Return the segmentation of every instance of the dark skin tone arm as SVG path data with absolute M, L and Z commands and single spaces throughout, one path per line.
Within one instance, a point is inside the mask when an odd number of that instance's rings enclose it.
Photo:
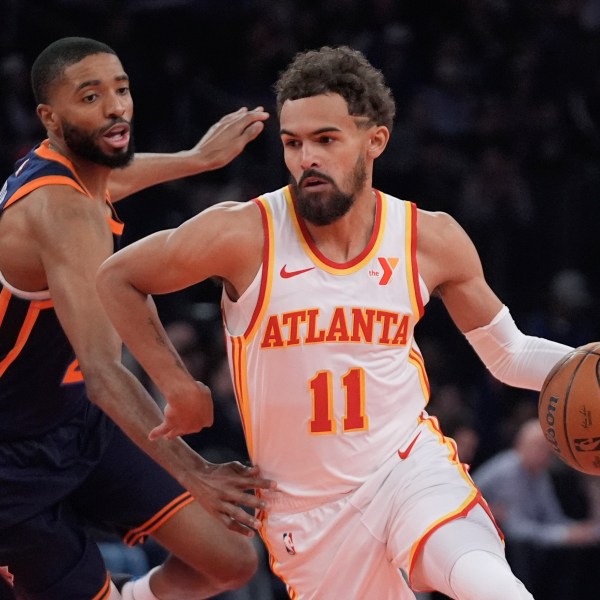
M 246 526 L 256 527 L 257 521 L 237 505 L 259 508 L 264 506 L 256 496 L 245 491 L 254 488 L 267 488 L 273 485 L 258 476 L 258 470 L 235 463 L 214 465 L 202 459 L 180 439 L 150 441 L 147 434 L 161 422 L 162 416 L 156 404 L 143 387 L 121 364 L 121 342 L 103 310 L 95 290 L 96 269 L 113 252 L 112 235 L 107 220 L 108 209 L 105 193 L 108 186 L 115 200 L 155 184 L 217 168 L 228 163 L 262 131 L 267 114 L 260 107 L 252 111 L 243 109 L 225 116 L 211 128 L 191 150 L 172 154 L 138 154 L 129 168 L 113 171 L 72 151 L 64 136 L 64 122 L 76 123 L 84 131 L 98 131 L 111 119 L 131 120 L 133 108 L 126 75 L 118 59 L 111 54 L 97 53 L 66 67 L 59 84 L 53 86 L 47 103 L 38 105 L 37 112 L 47 132 L 51 148 L 71 160 L 90 197 L 67 185 L 49 185 L 36 190 L 4 211 L 0 218 L 0 270 L 13 287 L 30 292 L 49 290 L 58 317 L 74 349 L 84 375 L 90 399 L 109 415 L 142 449 L 163 466 L 213 514 L 217 515 L 232 528 L 251 535 Z M 96 141 L 107 152 L 114 151 L 114 144 L 106 137 Z M 212 424 L 212 406 L 209 402 L 206 413 L 206 425 Z
M 112 171 L 109 180 L 109 189 L 112 201 L 117 201 L 152 185 L 217 169 L 223 167 L 240 154 L 246 145 L 260 134 L 264 127 L 264 122 L 269 116 L 260 106 L 252 110 L 242 108 L 235 112 L 226 115 L 210 127 L 201 139 L 192 149 L 174 153 L 136 153 L 133 162 L 126 168 Z
M 136 378 L 121 365 L 121 342 L 103 309 L 95 289 L 95 275 L 99 265 L 112 254 L 112 236 L 106 220 L 105 204 L 83 196 L 77 191 L 67 186 L 48 186 L 33 192 L 27 202 L 10 208 L 5 217 L 13 211 L 13 222 L 18 215 L 25 217 L 21 225 L 45 275 L 57 315 L 78 357 L 90 399 L 111 417 L 143 450 L 164 467 L 212 513 L 220 517 L 236 530 L 251 534 L 247 527 L 258 527 L 258 521 L 238 505 L 261 508 L 264 504 L 255 496 L 244 491 L 252 488 L 270 488 L 272 483 L 258 477 L 258 469 L 245 467 L 239 463 L 216 465 L 207 462 L 179 438 L 168 441 L 164 439 L 149 441 L 148 434 L 162 422 L 162 412 Z M 206 426 L 212 423 L 212 404 L 206 417 Z M 37 268 L 32 267 L 29 274 L 34 274 Z

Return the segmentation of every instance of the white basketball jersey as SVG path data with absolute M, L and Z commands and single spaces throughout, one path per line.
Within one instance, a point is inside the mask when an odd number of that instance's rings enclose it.
M 416 205 L 376 191 L 377 204 L 374 228 L 369 244 L 358 257 L 344 264 L 334 263 L 318 251 L 301 219 L 296 214 L 289 186 L 255 199 L 262 213 L 265 237 L 263 264 L 252 284 L 236 303 L 223 296 L 223 308 L 229 361 L 251 460 L 261 468 L 262 475 L 278 482 L 278 490 L 294 504 L 308 505 L 354 490 L 404 443 L 416 426 L 430 394 L 422 356 L 413 338 L 414 326 L 422 315 L 427 292 L 420 284 L 416 261 Z

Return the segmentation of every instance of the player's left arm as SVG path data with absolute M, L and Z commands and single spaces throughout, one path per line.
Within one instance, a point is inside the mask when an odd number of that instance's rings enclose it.
M 150 186 L 220 168 L 226 165 L 239 155 L 248 143 L 256 138 L 264 128 L 264 121 L 270 116 L 260 107 L 250 110 L 244 107 L 237 111 L 226 115 L 210 127 L 205 134 L 194 147 L 188 150 L 172 153 L 135 153 L 132 163 L 123 169 L 116 169 L 112 171 L 109 181 L 109 190 L 113 203 Z
M 539 390 L 552 367 L 573 348 L 553 341 L 524 334 L 516 325 L 508 309 L 489 286 L 485 278 L 479 255 L 472 241 L 459 224 L 447 214 L 418 211 L 418 257 L 420 271 L 429 289 L 441 298 L 452 320 L 463 333 L 478 355 L 493 375 L 506 384 L 526 389 Z
M 156 232 L 129 245 L 106 260 L 99 270 L 96 283 L 101 300 L 121 338 L 160 391 L 167 402 L 164 423 L 151 432 L 151 439 L 162 435 L 168 439 L 197 431 L 211 424 L 206 422 L 207 404 L 210 398 L 209 390 L 192 376 L 169 339 L 156 309 L 152 295 L 166 294 L 183 289 L 215 276 L 237 291 L 245 289 L 258 271 L 262 258 L 262 224 L 259 210 L 254 203 L 224 202 L 209 208 L 174 229 Z

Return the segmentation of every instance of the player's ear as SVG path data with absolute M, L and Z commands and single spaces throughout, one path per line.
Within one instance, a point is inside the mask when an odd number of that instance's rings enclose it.
M 52 109 L 50 105 L 46 104 L 39 104 L 36 109 L 36 111 L 44 127 L 48 131 L 56 131 L 60 127 L 60 123 L 57 115 Z
M 375 126 L 370 132 L 367 151 L 370 158 L 374 159 L 380 156 L 383 152 L 389 140 L 390 133 L 387 127 L 383 126 Z

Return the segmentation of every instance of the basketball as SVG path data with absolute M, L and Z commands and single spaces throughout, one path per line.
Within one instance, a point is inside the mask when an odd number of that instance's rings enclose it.
M 538 417 L 546 438 L 557 456 L 573 468 L 588 474 L 600 475 L 600 342 L 593 342 L 574 349 L 558 362 L 547 376 L 539 396 Z

